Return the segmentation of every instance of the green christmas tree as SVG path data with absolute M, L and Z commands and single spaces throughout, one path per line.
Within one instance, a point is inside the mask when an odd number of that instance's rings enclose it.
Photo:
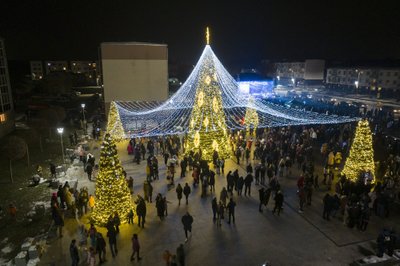
M 244 121 L 246 125 L 246 136 L 250 136 L 251 135 L 255 137 L 256 136 L 256 132 L 259 122 L 259 120 L 258 115 L 256 110 L 250 107 L 248 107 L 246 108 L 245 119 Z M 250 96 L 249 99 L 249 106 L 253 106 L 252 105 L 254 102 L 254 97 Z
M 360 120 L 356 129 L 355 135 L 350 151 L 349 155 L 345 163 L 342 173 L 346 175 L 346 177 L 353 181 L 357 181 L 361 174 L 366 172 L 370 172 L 374 181 L 375 174 L 374 153 L 372 139 L 372 135 L 369 124 L 368 120 Z
M 130 191 L 124 178 L 123 168 L 118 157 L 116 145 L 110 134 L 106 133 L 102 146 L 99 164 L 99 172 L 96 179 L 95 198 L 95 205 L 91 217 L 94 222 L 99 225 L 104 225 L 107 223 L 108 217 L 116 212 L 120 215 L 121 224 L 127 222 L 127 216 L 131 208 L 133 208 Z
M 109 110 L 107 127 L 106 131 L 113 136 L 114 140 L 118 142 L 124 139 L 125 139 L 125 132 L 121 122 L 119 112 L 116 104 L 113 100 L 110 105 L 110 110 Z
M 186 145 L 186 152 L 192 151 L 197 152 L 201 151 L 202 157 L 205 160 L 211 161 L 213 156 L 214 150 L 218 152 L 219 158 L 228 158 L 230 154 L 225 114 L 223 109 L 220 84 L 217 77 L 214 62 L 211 53 L 205 55 L 201 67 L 196 90 L 195 100 L 195 104 L 192 111 L 190 119 Z

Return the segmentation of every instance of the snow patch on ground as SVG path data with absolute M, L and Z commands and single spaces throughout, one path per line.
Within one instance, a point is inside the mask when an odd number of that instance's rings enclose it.
M 12 261 L 11 260 L 9 261 L 5 259 L 0 257 L 0 266 L 11 266 L 12 265 Z
M 13 251 L 13 248 L 11 244 L 8 244 L 8 245 L 1 249 L 1 253 L 6 254 L 7 254 Z

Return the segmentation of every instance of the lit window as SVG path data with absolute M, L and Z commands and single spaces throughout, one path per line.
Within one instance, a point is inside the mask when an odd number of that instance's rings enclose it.
M 2 123 L 6 122 L 6 115 L 4 114 L 0 114 L 0 122 Z

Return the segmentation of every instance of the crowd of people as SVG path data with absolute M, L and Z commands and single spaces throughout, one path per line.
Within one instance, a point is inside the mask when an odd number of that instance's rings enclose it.
M 391 139 L 385 138 L 378 140 L 390 144 L 386 146 L 390 155 L 377 166 L 377 183 L 373 186 L 362 181 L 354 183 L 338 172 L 349 151 L 355 125 L 347 124 L 338 126 L 288 127 L 259 130 L 249 135 L 242 131 L 231 132 L 230 142 L 233 157 L 238 165 L 237 169 L 225 169 L 225 160 L 215 150 L 212 162 L 202 161 L 201 154 L 192 152 L 184 153 L 184 139 L 175 136 L 171 137 L 143 139 L 131 139 L 126 150 L 133 158 L 133 162 L 137 164 L 146 163 L 146 178 L 143 182 L 143 197 L 138 192 L 135 196 L 136 209 L 131 211 L 129 222 L 133 224 L 133 218 L 137 216 L 139 227 L 144 228 L 148 205 L 153 203 L 153 194 L 157 195 L 154 200 L 157 217 L 163 222 L 168 214 L 168 201 L 165 195 L 153 191 L 153 182 L 160 180 L 159 165 L 158 156 L 163 156 L 166 169 L 165 175 L 169 189 L 174 188 L 179 206 L 184 195 L 186 206 L 194 189 L 200 189 L 200 197 L 212 196 L 211 205 L 212 219 L 218 228 L 227 217 L 227 224 L 235 224 L 235 209 L 240 205 L 241 197 L 251 197 L 252 188 L 257 184 L 259 195 L 258 211 L 263 213 L 272 199 L 275 204 L 271 209 L 272 214 L 280 215 L 286 197 L 281 184 L 284 179 L 298 174 L 297 185 L 297 194 L 299 201 L 299 212 L 307 214 L 305 209 L 312 204 L 313 194 L 317 191 L 326 191 L 323 202 L 322 218 L 328 220 L 339 215 L 342 222 L 351 228 L 355 227 L 362 231 L 366 231 L 371 214 L 388 218 L 390 211 L 390 204 L 399 198 L 398 192 L 400 163 L 399 144 Z M 77 191 L 71 190 L 66 183 L 59 188 L 52 207 L 52 213 L 55 224 L 61 228 L 64 222 L 59 210 L 75 208 L 79 216 L 84 215 L 94 204 L 94 197 L 84 189 Z M 117 256 L 116 238 L 119 226 L 114 217 L 110 217 L 107 227 L 110 249 L 113 256 Z M 193 218 L 188 212 L 181 218 L 187 242 L 192 228 Z M 93 257 L 92 253 L 99 254 L 99 261 L 105 261 L 105 245 L 90 245 L 88 258 Z M 139 252 L 140 248 L 138 235 L 132 235 L 132 259 L 140 260 Z M 166 251 L 164 256 L 170 265 L 178 265 L 182 256 L 174 255 Z M 226 177 L 226 184 L 218 194 L 215 188 L 216 178 Z M 133 195 L 133 177 L 128 177 L 127 183 Z M 187 178 L 183 184 L 174 176 L 180 167 L 179 178 Z M 90 239 L 104 238 L 101 234 L 96 233 Z M 73 258 L 75 244 L 71 243 L 71 258 Z M 239 167 L 245 169 L 245 174 L 240 174 Z M 86 159 L 85 166 L 91 158 Z M 103 243 L 101 239 L 95 243 Z

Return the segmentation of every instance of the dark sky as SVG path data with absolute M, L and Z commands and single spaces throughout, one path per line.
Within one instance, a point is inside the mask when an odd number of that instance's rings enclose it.
M 400 58 L 400 0 L 362 1 L 349 0 L 344 2 L 329 0 L 309 1 L 257 0 L 235 1 L 200 1 L 188 0 L 184 1 L 168 0 L 153 1 L 149 0 L 101 1 L 81 0 L 77 1 L 51 0 L 2 0 L 0 20 L 0 35 L 6 39 L 6 46 L 9 59 L 41 59 L 96 59 L 99 43 L 106 41 L 143 41 L 168 43 L 169 49 L 169 58 L 181 62 L 194 64 L 203 49 L 205 26 L 210 25 L 212 36 L 212 47 L 222 61 L 230 64 L 251 65 L 263 59 L 297 59 L 314 58 L 337 59 L 367 59 Z

